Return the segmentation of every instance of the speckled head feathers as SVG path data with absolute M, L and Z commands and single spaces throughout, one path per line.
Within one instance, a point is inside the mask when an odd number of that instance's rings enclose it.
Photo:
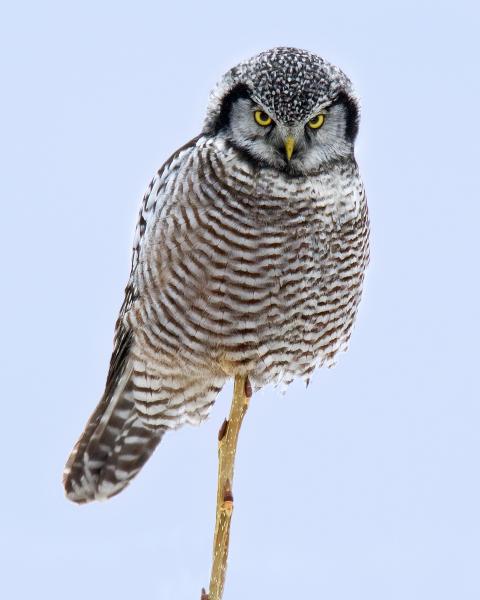
M 215 130 L 225 98 L 241 86 L 247 87 L 253 100 L 266 107 L 275 118 L 286 125 L 304 120 L 314 113 L 318 107 L 335 99 L 342 93 L 355 104 L 358 111 L 358 101 L 348 77 L 338 68 L 313 53 L 295 48 L 279 47 L 261 53 L 235 66 L 226 73 L 212 92 L 208 106 L 204 130 L 209 131 Z

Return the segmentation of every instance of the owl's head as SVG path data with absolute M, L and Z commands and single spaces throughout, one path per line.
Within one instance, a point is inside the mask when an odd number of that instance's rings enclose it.
M 206 134 L 222 136 L 255 163 L 294 174 L 309 174 L 317 172 L 332 162 L 353 156 L 354 142 L 358 130 L 359 114 L 358 101 L 349 80 L 341 70 L 312 53 L 292 48 L 276 48 L 260 54 L 230 70 L 223 78 L 212 94 L 208 108 L 204 130 Z

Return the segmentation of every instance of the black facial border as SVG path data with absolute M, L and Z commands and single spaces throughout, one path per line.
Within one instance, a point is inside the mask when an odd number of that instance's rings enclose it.
M 215 134 L 229 125 L 230 119 L 230 114 L 233 103 L 240 98 L 251 98 L 251 92 L 247 84 L 239 83 L 230 90 L 223 99 L 222 102 L 219 114 L 214 124 L 213 128 Z
M 341 91 L 337 96 L 330 106 L 341 104 L 346 108 L 346 124 L 345 135 L 349 141 L 354 142 L 358 133 L 359 125 L 359 109 L 356 101 L 349 95 L 345 92 Z

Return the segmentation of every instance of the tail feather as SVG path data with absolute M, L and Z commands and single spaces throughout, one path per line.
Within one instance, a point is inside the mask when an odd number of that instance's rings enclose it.
M 88 422 L 83 433 L 77 442 L 67 462 L 64 470 L 63 481 L 67 497 L 74 502 L 81 504 L 95 500 L 103 500 L 115 495 L 124 489 L 140 470 L 151 455 L 163 436 L 165 430 L 160 428 L 155 429 L 146 427 L 139 418 L 135 408 L 131 388 L 131 378 L 132 370 L 129 358 L 132 341 L 132 333 L 125 325 L 124 316 L 133 298 L 133 287 L 129 284 L 126 289 L 126 294 L 116 326 L 114 348 L 111 359 L 104 395 Z
M 95 500 L 102 500 L 114 496 L 124 489 L 140 470 L 151 455 L 163 436 L 165 429 L 148 429 L 139 419 L 127 388 L 122 391 L 117 397 L 103 398 L 87 424 L 84 432 L 75 446 L 67 462 L 64 472 L 64 485 L 67 497 L 71 500 L 80 504 Z
M 131 388 L 131 369 L 129 354 L 132 338 L 131 332 L 124 327 L 123 320 L 119 318 L 117 324 L 115 342 L 104 394 L 99 404 L 89 420 L 83 433 L 74 448 L 65 466 L 63 480 L 66 494 L 69 499 L 80 504 L 95 500 L 102 500 L 115 495 L 124 489 L 140 470 L 151 455 L 163 436 L 165 430 L 161 428 L 147 428 L 139 418 L 135 408 Z M 130 296 L 128 293 L 124 305 Z

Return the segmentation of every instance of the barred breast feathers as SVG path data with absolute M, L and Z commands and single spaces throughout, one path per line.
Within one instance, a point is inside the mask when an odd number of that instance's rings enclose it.
M 339 163 L 313 177 L 288 177 L 268 169 L 257 169 L 220 138 L 200 137 L 177 155 L 154 179 L 143 203 L 135 243 L 134 260 L 141 265 L 132 281 L 142 288 L 141 295 L 150 299 L 150 307 L 141 299 L 136 315 L 141 317 L 142 339 L 154 339 L 152 350 L 164 349 L 166 360 L 180 360 L 201 371 L 216 372 L 220 363 L 229 374 L 237 369 L 250 370 L 259 385 L 300 376 L 307 378 L 316 367 L 333 361 L 335 354 L 346 346 L 360 296 L 363 273 L 368 257 L 368 219 L 364 192 L 355 162 Z M 158 298 L 151 295 L 152 284 L 158 293 Z

